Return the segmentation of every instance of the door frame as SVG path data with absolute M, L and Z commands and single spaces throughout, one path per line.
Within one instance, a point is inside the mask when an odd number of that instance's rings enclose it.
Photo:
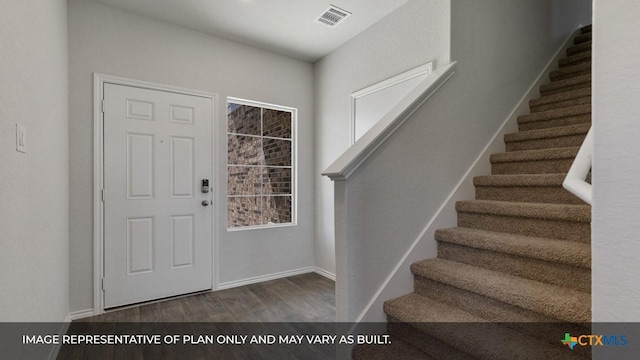
M 211 115 L 211 167 L 212 177 L 211 192 L 213 204 L 212 208 L 211 231 L 212 253 L 212 291 L 217 290 L 218 279 L 217 281 L 218 248 L 216 238 L 216 205 L 218 198 L 218 178 L 215 171 L 215 147 L 216 143 L 215 138 L 216 112 L 218 108 L 218 94 L 127 78 L 98 73 L 94 73 L 93 106 L 93 120 L 94 132 L 93 161 L 94 165 L 93 174 L 93 277 L 94 316 L 104 313 L 104 294 L 103 287 L 104 267 L 104 206 L 102 190 L 104 185 L 104 119 L 103 114 L 104 84 L 112 84 L 196 96 L 211 99 L 212 108 Z

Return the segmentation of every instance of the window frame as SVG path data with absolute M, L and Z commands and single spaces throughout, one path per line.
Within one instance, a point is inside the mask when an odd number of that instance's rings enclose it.
M 298 109 L 293 107 L 285 106 L 234 97 L 226 97 L 225 118 L 226 149 L 225 154 L 225 174 L 226 223 L 226 228 L 228 232 L 263 229 L 280 228 L 297 226 L 297 204 L 298 198 L 297 193 L 298 185 L 297 181 L 298 177 L 297 171 L 298 167 L 298 141 L 297 143 L 298 135 Z M 291 195 L 266 195 L 261 192 L 257 195 L 229 195 L 229 170 L 230 166 L 235 166 L 242 167 L 243 165 L 229 164 L 229 139 L 231 135 L 237 135 L 258 138 L 262 140 L 266 138 L 291 141 Z M 229 227 L 229 198 L 250 197 L 260 198 L 265 196 L 280 196 L 284 197 L 289 196 L 291 199 L 291 222 L 274 224 L 265 224 L 233 227 Z M 264 136 L 261 130 L 261 136 L 253 135 L 233 133 L 229 133 L 229 108 L 230 104 L 243 105 L 261 108 L 261 128 L 264 121 L 262 114 L 263 109 L 291 112 L 291 139 Z M 261 167 L 268 168 L 271 166 L 265 165 L 244 165 L 250 167 Z M 285 167 L 272 166 L 272 168 L 289 168 Z

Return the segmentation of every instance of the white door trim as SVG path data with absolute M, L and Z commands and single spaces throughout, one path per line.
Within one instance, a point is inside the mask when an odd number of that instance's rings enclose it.
M 102 200 L 102 191 L 104 184 L 104 149 L 103 132 L 104 128 L 102 102 L 104 96 L 103 91 L 105 83 L 142 88 L 202 97 L 211 99 L 212 107 L 212 132 L 211 136 L 212 144 L 211 164 L 213 173 L 211 187 L 213 205 L 217 203 L 218 181 L 215 172 L 215 121 L 218 108 L 218 94 L 171 86 L 150 82 L 103 74 L 94 73 L 93 115 L 94 131 L 94 139 L 93 206 L 94 213 L 93 224 L 93 243 L 94 249 L 93 253 L 94 271 L 94 315 L 104 314 L 104 301 L 102 285 L 102 279 L 104 275 L 104 204 Z M 213 280 L 212 289 L 217 291 L 217 268 L 218 260 L 217 243 L 215 233 L 216 206 L 212 206 L 212 242 Z

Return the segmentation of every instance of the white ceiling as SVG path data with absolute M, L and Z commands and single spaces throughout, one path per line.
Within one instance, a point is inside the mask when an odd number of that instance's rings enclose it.
M 199 31 L 310 61 L 314 61 L 331 52 L 409 0 L 93 0 L 107 5 Z M 325 11 L 329 5 L 334 5 L 353 14 L 332 28 L 314 20 Z

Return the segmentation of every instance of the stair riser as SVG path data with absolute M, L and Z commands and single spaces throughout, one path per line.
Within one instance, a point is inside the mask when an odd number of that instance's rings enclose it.
M 588 115 L 591 115 L 591 104 L 586 104 L 580 106 L 567 108 L 563 108 L 545 112 L 537 113 L 533 113 L 525 115 L 518 116 L 517 120 L 518 124 L 525 124 L 530 122 L 543 121 L 548 121 L 557 119 L 561 119 L 571 117 L 576 117 Z
M 496 175 L 503 174 L 545 174 L 564 173 L 568 172 L 573 162 L 574 158 L 569 158 L 565 159 L 548 160 L 534 161 L 504 162 L 491 164 L 492 174 Z
M 591 288 L 590 273 L 590 269 L 581 268 L 552 262 L 518 256 L 486 250 L 473 248 L 449 243 L 438 242 L 438 257 L 480 267 L 546 283 L 573 288 L 580 291 L 590 292 Z
M 478 360 L 466 353 L 431 336 L 408 324 L 402 322 L 392 317 L 388 317 L 387 332 L 388 334 L 401 340 L 415 347 L 435 359 L 468 360 Z
M 578 45 L 589 41 L 592 41 L 592 34 L 590 33 L 584 33 L 580 35 L 575 37 L 574 40 L 574 45 Z
M 562 101 L 534 106 L 530 106 L 531 113 L 534 113 L 558 109 L 575 106 L 591 104 L 591 95 L 584 97 Z
M 556 103 L 568 101 L 591 96 L 591 87 L 581 89 L 577 90 L 549 96 L 546 96 L 530 100 L 529 104 L 531 108 L 535 108 L 541 106 L 547 105 L 551 105 Z M 588 82 L 586 79 L 580 82 Z
M 592 25 L 588 25 L 586 26 L 582 28 L 581 27 L 581 32 L 582 34 L 591 33 L 592 31 Z
M 463 309 L 468 312 L 485 319 L 490 319 L 495 322 L 553 322 L 558 320 L 536 312 L 512 305 L 469 291 L 452 286 L 420 276 L 414 276 L 414 292 L 434 300 L 445 304 Z
M 545 340 L 551 344 L 564 346 L 556 340 L 556 334 L 568 332 L 577 333 L 588 333 L 586 328 L 564 322 L 554 324 L 555 319 L 525 309 L 500 302 L 481 295 L 423 278 L 417 277 L 414 282 L 415 292 L 452 306 L 460 307 L 473 314 L 488 319 L 495 319 L 494 322 L 499 322 L 515 330 L 536 338 Z M 588 349 L 580 350 L 584 354 L 589 354 Z M 457 301 L 450 301 L 457 298 Z M 416 328 L 415 332 L 420 332 Z
M 566 52 L 568 57 L 582 53 L 587 51 L 591 51 L 592 47 L 592 45 L 590 41 L 589 42 L 585 42 L 568 48 Z
M 514 151 L 531 150 L 536 150 L 560 147 L 566 147 L 581 146 L 587 134 L 579 134 L 577 135 L 573 135 L 551 138 L 522 141 L 512 142 L 505 142 L 506 152 Z
M 458 226 L 484 230 L 539 237 L 552 238 L 586 243 L 590 243 L 591 235 L 590 223 L 566 221 L 548 220 L 535 218 L 515 217 L 486 214 L 458 212 Z
M 560 186 L 538 187 L 504 187 L 476 186 L 476 199 L 481 200 L 491 200 L 517 202 L 532 202 L 539 203 L 560 204 L 583 205 L 584 202 Z
M 519 131 L 542 129 L 580 124 L 584 124 L 591 123 L 591 114 L 562 118 L 540 121 L 536 121 L 518 124 Z
M 584 63 L 587 63 L 592 61 L 592 55 L 591 51 L 587 51 L 582 53 L 581 53 L 574 56 L 561 59 L 558 62 L 559 68 L 563 69 L 564 68 Z
M 585 69 L 568 72 L 554 72 L 550 74 L 550 77 L 551 81 L 557 81 L 567 79 L 578 76 L 582 75 L 586 75 L 591 73 L 591 69 L 590 67 L 587 69 Z
M 577 90 L 591 88 L 591 82 L 581 82 L 579 83 L 573 84 L 559 87 L 552 83 L 550 85 L 552 86 L 545 86 L 540 89 L 541 96 L 548 96 Z

